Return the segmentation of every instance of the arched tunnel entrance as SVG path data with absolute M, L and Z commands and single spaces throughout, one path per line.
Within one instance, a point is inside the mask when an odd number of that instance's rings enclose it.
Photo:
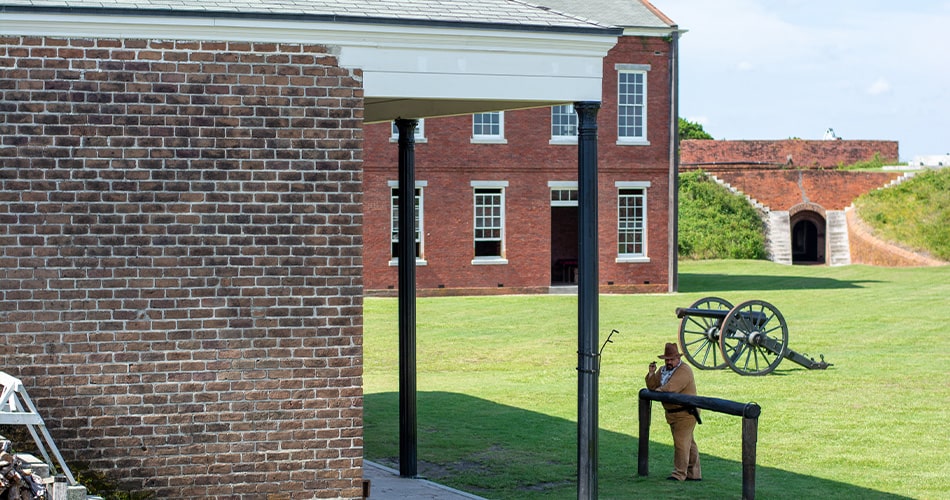
M 792 264 L 824 264 L 826 260 L 826 219 L 820 214 L 813 211 L 806 210 L 797 213 L 791 217 L 790 224 L 791 230 Z

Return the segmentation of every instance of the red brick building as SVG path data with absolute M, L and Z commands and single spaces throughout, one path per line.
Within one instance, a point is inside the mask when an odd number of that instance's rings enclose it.
M 601 65 L 621 29 L 515 1 L 475 0 L 395 2 L 344 0 L 301 2 L 150 0 L 134 2 L 0 0 L 0 359 L 3 371 L 22 381 L 68 462 L 81 461 L 121 482 L 123 489 L 152 492 L 155 498 L 299 499 L 363 497 L 363 204 L 379 202 L 363 195 L 363 125 L 409 115 L 414 118 L 601 100 Z M 520 184 L 498 175 L 478 179 L 510 182 L 509 201 L 525 194 Z M 508 229 L 509 258 L 520 262 L 514 229 Z
M 417 131 L 415 149 L 417 211 L 417 289 L 422 294 L 545 293 L 553 286 L 574 284 L 577 255 L 577 159 L 576 118 L 569 105 L 424 120 Z M 581 5 L 577 2 L 541 1 L 543 5 L 625 28 L 624 34 L 603 61 L 603 103 L 598 116 L 599 234 L 600 241 L 599 274 L 601 290 L 613 292 L 668 292 L 672 288 L 676 257 L 674 239 L 674 111 L 676 50 L 673 23 L 647 3 L 627 2 L 616 12 L 597 11 L 597 3 Z M 366 126 L 364 157 L 364 252 L 366 293 L 387 294 L 397 289 L 395 201 L 397 151 L 394 127 L 387 123 Z

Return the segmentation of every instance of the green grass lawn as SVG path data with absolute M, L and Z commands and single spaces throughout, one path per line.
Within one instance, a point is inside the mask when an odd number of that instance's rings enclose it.
M 790 349 L 815 357 L 822 353 L 834 366 L 825 371 L 810 371 L 785 359 L 772 374 L 760 377 L 741 376 L 729 370 L 695 370 L 700 395 L 760 404 L 763 410 L 759 423 L 756 487 L 757 498 L 950 498 L 950 336 L 950 267 L 889 269 L 860 266 L 784 266 L 762 261 L 702 261 L 682 263 L 679 294 L 645 295 L 605 295 L 600 298 L 601 343 L 612 328 L 620 331 L 604 349 L 599 382 L 599 497 L 606 499 L 647 498 L 739 498 L 741 494 L 741 418 L 706 411 L 697 432 L 705 480 L 699 484 L 664 481 L 672 466 L 671 436 L 656 403 L 653 414 L 649 477 L 636 477 L 637 397 L 648 363 L 662 352 L 663 343 L 676 340 L 679 324 L 673 310 L 707 296 L 719 296 L 735 304 L 755 298 L 773 303 L 787 320 Z M 417 304 L 418 434 L 419 473 L 428 479 L 492 499 L 576 499 L 577 333 L 575 296 L 502 296 L 419 299 Z M 398 468 L 398 343 L 396 299 L 369 298 L 365 303 L 365 458 Z

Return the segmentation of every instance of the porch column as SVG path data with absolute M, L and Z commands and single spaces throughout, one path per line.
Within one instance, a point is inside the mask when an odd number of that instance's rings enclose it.
M 671 97 L 670 116 L 670 124 L 671 140 L 670 147 L 671 165 L 669 177 L 669 217 L 668 254 L 669 292 L 678 292 L 678 286 L 678 198 L 680 158 L 679 151 L 680 140 L 679 131 L 679 94 L 678 77 L 679 51 L 678 47 L 680 31 L 674 25 L 671 33 L 670 68 L 670 93 Z
M 600 106 L 599 102 L 588 101 L 573 103 L 578 117 L 578 232 L 579 236 L 578 269 L 578 485 L 577 496 L 579 500 L 597 498 L 598 438 L 598 377 L 599 373 L 598 344 L 599 315 L 598 310 L 599 286 L 598 259 L 598 219 L 597 126 L 596 119 Z
M 417 477 L 416 335 L 416 290 L 415 195 L 414 135 L 418 121 L 411 119 L 398 119 L 394 121 L 398 131 L 398 192 L 397 196 L 398 218 L 397 224 L 398 238 L 397 250 L 398 262 L 398 318 L 399 340 L 399 468 L 401 477 Z

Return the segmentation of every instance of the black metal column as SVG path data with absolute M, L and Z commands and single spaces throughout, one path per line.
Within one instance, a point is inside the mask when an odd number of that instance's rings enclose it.
M 679 177 L 679 164 L 680 160 L 679 151 L 680 138 L 679 133 L 679 91 L 678 80 L 679 74 L 678 69 L 679 57 L 678 42 L 680 33 L 677 26 L 673 26 L 670 42 L 670 56 L 671 108 L 670 118 L 671 140 L 671 166 L 669 179 L 670 189 L 670 217 L 669 248 L 668 252 L 670 281 L 669 292 L 678 292 L 678 199 Z
M 579 242 L 578 265 L 578 493 L 578 500 L 597 498 L 598 438 L 598 378 L 599 374 L 598 349 L 599 308 L 598 235 L 597 115 L 600 108 L 600 102 L 577 102 L 573 105 L 578 116 L 578 220 Z
M 398 215 L 397 227 L 398 235 L 398 317 L 399 339 L 399 409 L 400 477 L 417 477 L 416 339 L 416 300 L 415 195 L 414 134 L 418 121 L 409 119 L 398 119 L 394 122 L 398 130 L 398 193 L 397 197 Z

